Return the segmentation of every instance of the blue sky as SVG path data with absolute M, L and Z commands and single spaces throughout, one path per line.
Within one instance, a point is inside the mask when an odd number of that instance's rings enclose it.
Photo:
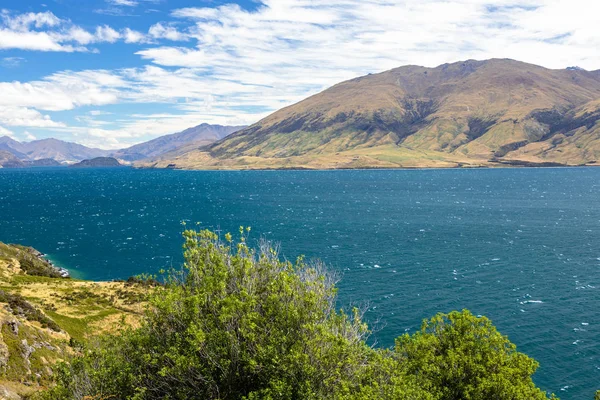
M 252 124 L 270 113 L 346 79 L 407 64 L 431 66 L 472 58 L 508 57 L 557 69 L 575 65 L 592 70 L 600 69 L 600 2 L 584 0 L 484 0 L 267 0 L 261 1 L 195 0 L 3 0 L 0 6 L 0 133 L 22 141 L 54 137 L 100 148 L 121 148 L 205 122 L 231 125 Z

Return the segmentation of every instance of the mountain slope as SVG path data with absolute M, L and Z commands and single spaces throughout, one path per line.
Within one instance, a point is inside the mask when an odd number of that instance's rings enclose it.
M 52 159 L 61 162 L 74 162 L 86 159 L 108 155 L 110 151 L 86 147 L 82 145 L 51 138 L 49 139 L 44 139 L 21 143 L 12 139 L 7 136 L 0 137 L 0 150 L 8 151 L 18 158 L 23 161 L 27 160 L 31 161 L 43 159 Z
M 10 152 L 4 150 L 0 150 L 0 168 L 15 168 L 24 167 L 25 165 L 22 161 Z
M 112 157 L 97 157 L 95 158 L 81 161 L 81 162 L 69 166 L 72 168 L 86 168 L 109 167 L 122 167 L 118 160 Z
M 550 164 L 573 165 L 592 163 L 600 158 L 600 133 L 596 124 L 600 117 L 600 73 L 577 69 L 553 70 L 512 60 L 494 59 L 486 61 L 468 61 L 442 65 L 435 68 L 407 66 L 346 81 L 296 104 L 278 111 L 255 124 L 203 149 L 190 151 L 152 165 L 157 167 L 172 166 L 186 168 L 318 168 L 468 166 L 511 164 Z
M 205 123 L 185 130 L 181 132 L 163 136 L 119 151 L 113 154 L 114 157 L 128 161 L 135 161 L 140 159 L 157 157 L 163 154 L 174 150 L 180 147 L 194 145 L 192 146 L 199 147 L 213 143 L 225 137 L 234 132 L 244 128 L 244 126 L 232 126 L 212 125 Z
M 55 365 L 80 352 L 82 343 L 87 339 L 106 332 L 115 332 L 122 328 L 121 319 L 129 324 L 136 324 L 144 307 L 145 298 L 148 288 L 134 279 L 127 282 L 96 282 L 62 278 L 58 272 L 34 248 L 0 243 L 0 399 L 11 399 L 30 398 L 34 393 L 51 385 L 56 371 Z

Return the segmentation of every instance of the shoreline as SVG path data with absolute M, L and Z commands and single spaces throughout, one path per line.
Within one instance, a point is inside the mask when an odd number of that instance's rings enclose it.
M 33 252 L 32 254 L 39 260 L 46 263 L 47 264 L 52 268 L 59 272 L 60 276 L 63 278 L 71 278 L 71 276 L 69 270 L 63 267 L 60 267 L 54 264 L 51 260 L 47 258 L 47 254 L 45 254 L 34 248 L 33 247 Z
M 350 167 L 332 168 L 285 167 L 247 168 L 197 168 L 175 167 L 135 166 L 131 169 L 140 170 L 160 170 L 183 171 L 222 172 L 268 171 L 333 171 L 371 171 L 375 170 L 388 171 L 409 171 L 416 170 L 420 171 L 429 170 L 478 170 L 519 169 L 558 169 L 589 168 L 595 168 L 600 167 L 600 164 L 593 163 L 589 164 L 573 165 L 548 163 L 530 164 L 516 164 L 501 163 L 494 165 L 466 166 L 465 165 L 443 167 L 439 166 L 431 167 L 408 166 L 404 167 L 384 167 L 378 166 L 370 167 L 366 166 L 355 168 Z

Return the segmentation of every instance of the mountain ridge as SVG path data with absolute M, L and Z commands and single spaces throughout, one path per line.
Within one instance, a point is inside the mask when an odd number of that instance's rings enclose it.
M 219 140 L 240 129 L 246 128 L 243 126 L 227 126 L 216 124 L 203 123 L 197 126 L 188 128 L 180 132 L 164 135 L 146 142 L 134 145 L 128 148 L 122 149 L 117 151 L 112 154 L 114 157 L 128 161 L 135 161 L 144 158 L 150 158 L 159 156 L 183 146 L 196 145 L 199 147 L 212 143 Z
M 593 164 L 600 156 L 600 129 L 595 125 L 600 116 L 600 72 L 577 69 L 553 70 L 509 59 L 493 59 L 481 61 L 470 60 L 447 64 L 432 68 L 411 65 L 348 80 L 273 113 L 260 121 L 204 148 L 141 166 L 195 168 L 300 168 L 435 167 L 522 165 L 576 165 Z
M 127 162 L 136 161 L 141 159 L 157 157 L 165 153 L 176 151 L 181 147 L 187 147 L 191 149 L 208 145 L 246 126 L 236 126 L 212 125 L 205 122 L 197 126 L 189 128 L 183 131 L 161 136 L 151 140 L 118 150 L 107 150 L 91 148 L 77 143 L 68 142 L 53 138 L 42 139 L 29 142 L 20 142 L 8 136 L 0 136 L 0 151 L 11 153 L 20 163 L 12 161 L 10 166 L 55 166 L 48 160 L 54 160 L 60 163 L 74 163 L 99 157 L 106 157 L 110 156 Z M 8 163 L 8 155 L 3 157 Z
M 111 151 L 87 147 L 83 145 L 71 142 L 68 142 L 53 138 L 41 139 L 28 142 L 20 142 L 6 136 L 0 137 L 0 150 L 4 150 L 10 152 L 22 161 L 34 161 L 44 159 L 52 159 L 59 162 L 74 162 L 86 159 L 110 154 Z

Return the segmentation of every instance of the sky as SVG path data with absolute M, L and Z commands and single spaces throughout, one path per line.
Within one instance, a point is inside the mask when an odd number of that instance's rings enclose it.
M 0 132 L 22 142 L 52 137 L 105 149 L 122 148 L 204 123 L 228 125 L 247 125 L 344 80 L 409 64 L 432 66 L 469 59 L 510 58 L 552 68 L 580 67 L 590 70 L 600 69 L 600 3 L 596 0 L 262 0 L 44 0 L 0 0 Z

